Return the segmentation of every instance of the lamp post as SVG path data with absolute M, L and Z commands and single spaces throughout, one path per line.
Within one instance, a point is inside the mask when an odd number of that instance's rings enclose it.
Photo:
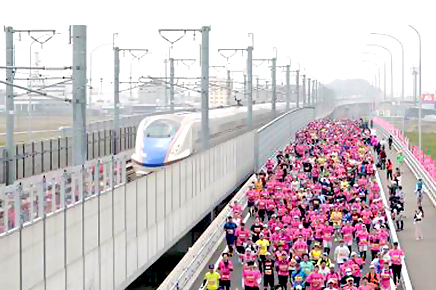
M 384 101 L 386 101 L 386 63 L 384 59 L 379 55 L 375 53 L 365 52 L 363 53 L 365 54 L 372 55 L 377 57 L 383 61 L 384 71 L 384 91 L 383 89 L 384 97 Z M 379 66 L 378 77 L 378 86 L 381 91 L 380 79 L 381 81 L 380 72 L 380 68 Z
M 393 87 L 393 59 L 391 51 L 385 47 L 377 44 L 368 44 L 368 46 L 372 46 L 381 48 L 385 50 L 390 54 L 391 66 L 391 96 L 392 100 L 394 98 Z
M 374 35 L 385 36 L 390 38 L 396 41 L 400 44 L 402 55 L 402 100 L 404 103 L 405 98 L 404 93 L 404 48 L 403 44 L 400 40 L 393 36 L 388 34 L 376 33 L 371 33 Z
M 92 82 L 92 57 L 94 52 L 100 48 L 105 46 L 112 45 L 113 45 L 113 42 L 109 43 L 106 43 L 98 46 L 93 49 L 90 54 L 90 65 L 89 82 L 89 96 L 88 109 L 92 108 L 91 107 L 92 101 L 92 89 L 93 91 Z
M 421 121 L 422 113 L 422 98 L 421 94 L 422 94 L 421 88 L 422 83 L 421 72 L 421 38 L 420 34 L 416 28 L 415 28 L 411 25 L 408 26 L 411 28 L 417 33 L 419 41 L 419 66 L 418 70 L 419 78 L 419 111 L 418 122 L 419 134 L 418 132 L 419 138 L 418 145 L 420 150 L 422 150 L 422 119 Z

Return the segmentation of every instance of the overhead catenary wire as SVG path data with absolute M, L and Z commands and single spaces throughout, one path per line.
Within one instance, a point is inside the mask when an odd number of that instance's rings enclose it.
M 0 83 L 2 83 L 8 86 L 11 86 L 34 93 L 56 100 L 63 101 L 71 103 L 71 99 L 63 98 L 65 99 L 63 99 L 59 97 L 48 95 L 47 93 L 39 92 L 41 91 L 32 90 L 28 88 L 20 86 L 15 84 L 0 80 Z

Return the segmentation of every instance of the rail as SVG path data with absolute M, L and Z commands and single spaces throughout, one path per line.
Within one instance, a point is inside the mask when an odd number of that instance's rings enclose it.
M 405 161 L 408 166 L 417 178 L 422 178 L 424 182 L 424 191 L 435 206 L 436 208 L 436 183 L 433 179 L 428 173 L 424 166 L 418 161 L 409 148 L 400 142 L 394 133 L 387 129 L 382 127 L 381 123 L 373 122 L 379 128 L 381 133 L 386 137 L 390 135 L 393 136 L 393 145 L 397 150 L 401 150 L 405 155 Z

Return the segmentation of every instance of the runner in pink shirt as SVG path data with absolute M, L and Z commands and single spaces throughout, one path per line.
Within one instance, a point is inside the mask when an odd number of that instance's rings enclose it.
M 323 240 L 324 252 L 330 254 L 331 249 L 333 245 L 333 239 L 334 229 L 330 222 L 326 220 L 325 225 L 322 230 L 322 236 Z
M 313 272 L 309 274 L 306 280 L 306 283 L 310 284 L 309 289 L 312 290 L 320 290 L 323 288 L 324 282 L 324 276 L 320 273 L 319 272 L 319 266 L 315 264 Z
M 393 247 L 388 253 L 389 257 L 390 255 L 392 273 L 393 275 L 394 284 L 398 286 L 399 280 L 401 279 L 402 261 L 402 260 L 404 256 L 404 252 L 403 250 L 399 248 L 399 246 L 398 242 L 394 242 Z
M 237 228 L 235 232 L 236 237 L 236 241 L 235 243 L 237 252 L 240 253 L 244 253 L 244 245 L 247 241 L 247 240 L 250 236 L 250 231 L 246 228 L 245 227 L 245 223 L 241 221 L 240 225 L 241 226 Z
M 390 282 L 391 274 L 388 261 L 387 261 L 380 267 L 382 267 L 380 275 L 380 289 L 383 290 L 390 290 Z
M 348 222 L 342 227 L 341 232 L 342 233 L 344 242 L 350 249 L 351 252 L 351 248 L 353 240 L 353 235 L 354 229 L 351 225 L 350 222 Z
M 361 230 L 357 232 L 356 236 L 358 240 L 358 247 L 360 255 L 364 262 L 365 260 L 366 262 L 367 250 L 368 252 L 369 239 L 369 235 L 365 227 Z
M 228 259 L 229 257 L 227 253 L 223 253 L 222 255 L 222 259 L 219 263 L 218 265 L 218 269 L 220 276 L 220 286 L 224 289 L 230 290 L 231 278 L 231 273 L 233 270 L 233 265 L 232 261 Z
M 300 258 L 304 255 L 302 254 L 307 254 L 308 250 L 307 243 L 304 239 L 302 235 L 300 235 L 297 240 L 292 246 L 293 252 L 295 256 L 299 256 Z
M 368 279 L 367 277 L 363 277 L 362 279 L 362 283 L 361 284 L 358 288 L 358 290 L 373 290 L 373 287 L 372 286 L 368 284 Z
M 259 286 L 261 279 L 261 273 L 257 268 L 254 263 L 255 262 L 248 262 L 247 264 L 247 268 L 243 270 L 243 281 L 244 287 L 248 288 L 249 289 L 256 289 L 253 287 L 259 287 Z

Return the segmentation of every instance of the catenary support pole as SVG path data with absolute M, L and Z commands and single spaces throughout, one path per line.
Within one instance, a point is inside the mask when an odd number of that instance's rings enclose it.
M 253 58 L 252 56 L 253 48 L 254 47 L 250 46 L 247 49 L 247 86 L 248 100 L 247 104 L 248 112 L 248 127 L 252 129 L 253 123 L 253 103 L 252 88 L 253 84 L 252 79 L 253 75 L 252 74 L 252 62 Z
M 172 58 L 169 59 L 170 65 L 170 112 L 173 113 L 174 111 L 174 75 L 175 77 L 174 70 L 174 59 Z
M 86 74 L 87 70 L 86 66 L 87 44 L 87 25 L 72 25 L 73 58 L 73 102 L 72 100 L 73 109 L 73 165 L 80 165 L 85 163 L 87 156 L 86 123 L 86 84 L 87 78 Z
M 297 70 L 296 73 L 296 107 L 299 108 L 300 106 L 299 101 L 300 103 L 300 95 L 299 78 L 300 78 L 299 74 L 299 70 Z
M 312 103 L 311 102 L 311 78 L 309 78 L 307 79 L 308 91 L 308 102 L 307 102 L 310 107 Z
M 290 65 L 286 65 L 286 111 L 289 111 L 290 107 Z
M 303 107 L 306 107 L 306 75 L 301 76 L 303 77 Z
M 168 86 L 166 82 L 164 83 L 165 87 L 165 99 L 164 106 L 168 106 Z M 168 68 L 168 60 L 166 59 L 164 60 L 165 68 L 165 81 L 167 80 L 168 74 L 167 70 Z
M 119 117 L 119 83 L 120 65 L 120 61 L 119 54 L 120 50 L 117 46 L 114 49 L 114 112 L 113 135 L 113 142 L 114 154 L 116 154 L 120 151 L 118 147 L 119 142 L 117 142 L 117 140 L 120 136 L 119 135 L 120 122 Z
M 6 137 L 7 137 L 6 148 L 8 160 L 7 165 L 8 166 L 7 185 L 13 184 L 15 180 L 15 157 L 14 134 L 14 118 L 15 114 L 14 101 L 14 87 L 7 85 L 6 88 Z M 5 27 L 6 39 L 6 66 L 14 66 L 14 55 L 13 32 L 13 27 Z M 10 69 L 6 69 L 6 81 L 13 84 L 14 78 L 13 68 L 8 68 Z
M 202 26 L 202 35 L 201 58 L 201 112 L 201 116 L 202 124 L 201 128 L 202 132 L 202 144 L 204 151 L 209 145 L 209 35 L 211 28 L 208 26 Z
M 272 60 L 272 113 L 275 119 L 276 113 L 276 60 L 278 59 L 274 58 Z
M 227 99 L 230 105 L 231 99 L 231 71 L 229 70 L 227 70 Z
M 387 101 L 386 84 L 386 62 L 384 62 L 384 101 Z

